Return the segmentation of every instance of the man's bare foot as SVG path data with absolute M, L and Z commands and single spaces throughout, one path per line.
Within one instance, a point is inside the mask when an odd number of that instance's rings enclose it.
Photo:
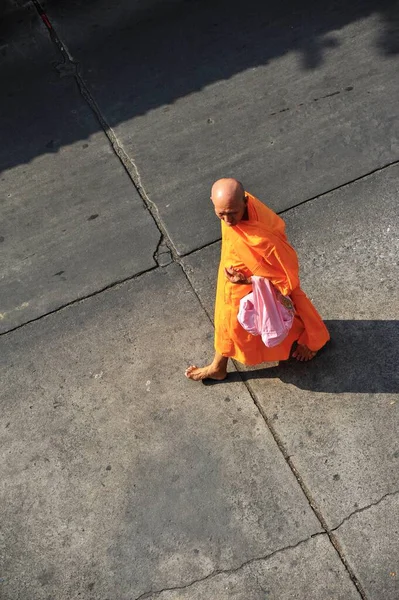
M 311 360 L 316 356 L 317 352 L 315 351 L 310 350 L 306 345 L 297 344 L 297 346 L 295 350 L 292 355 L 293 357 L 302 362 Z
M 201 368 L 199 368 L 193 365 L 188 367 L 185 372 L 185 376 L 190 379 L 197 381 L 206 379 L 210 379 L 217 380 L 221 381 L 225 379 L 227 375 L 227 370 L 224 368 L 216 367 L 212 364 Z

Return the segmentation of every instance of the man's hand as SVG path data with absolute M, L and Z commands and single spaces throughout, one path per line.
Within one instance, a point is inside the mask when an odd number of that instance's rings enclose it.
M 237 284 L 247 284 L 247 285 L 251 284 L 251 278 L 247 278 L 241 271 L 237 270 L 232 267 L 228 268 L 225 268 L 225 275 L 229 282 Z

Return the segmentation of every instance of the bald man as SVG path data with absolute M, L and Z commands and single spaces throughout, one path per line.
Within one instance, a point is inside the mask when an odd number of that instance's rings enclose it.
M 292 356 L 301 361 L 310 361 L 329 339 L 329 333 L 317 311 L 300 287 L 299 283 L 297 255 L 286 239 L 284 221 L 274 212 L 245 190 L 240 182 L 232 178 L 224 178 L 215 182 L 211 191 L 211 198 L 217 217 L 221 220 L 222 246 L 217 286 L 215 313 L 215 354 L 211 363 L 203 368 L 192 365 L 186 369 L 185 376 L 193 380 L 213 379 L 220 380 L 226 379 L 228 359 L 232 358 L 244 364 L 252 365 L 289 359 L 294 341 L 297 345 Z M 260 336 L 251 336 L 238 322 L 237 317 L 241 298 L 251 292 L 251 275 L 265 277 L 285 296 L 290 296 L 295 308 L 295 318 L 289 334 L 281 344 L 272 348 L 265 347 Z

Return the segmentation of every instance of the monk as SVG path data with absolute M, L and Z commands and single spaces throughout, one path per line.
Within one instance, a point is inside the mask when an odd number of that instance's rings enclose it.
M 326 343 L 330 337 L 327 329 L 316 309 L 300 287 L 297 254 L 288 242 L 285 232 L 285 223 L 278 215 L 245 190 L 240 182 L 231 178 L 224 178 L 215 182 L 212 188 L 211 197 L 217 217 L 221 220 L 222 240 L 221 258 L 218 276 L 215 312 L 215 356 L 209 365 L 202 367 L 191 365 L 186 369 L 185 376 L 193 380 L 213 379 L 220 380 L 226 379 L 228 359 L 232 358 L 247 365 L 286 360 L 290 357 L 292 346 L 296 341 L 296 347 L 292 355 L 299 361 L 310 361 Z M 295 315 L 292 327 L 287 337 L 277 346 L 269 348 L 264 345 L 260 336 L 253 336 L 240 325 L 237 318 L 241 298 L 251 292 L 251 275 L 267 278 L 284 296 L 289 296 L 294 305 Z

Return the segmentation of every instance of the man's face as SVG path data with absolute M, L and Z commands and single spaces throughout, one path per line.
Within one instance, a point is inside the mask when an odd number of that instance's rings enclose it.
M 223 220 L 227 226 L 233 226 L 238 224 L 242 219 L 245 213 L 246 207 L 246 200 L 245 195 L 240 198 L 218 199 L 214 200 L 211 196 L 211 199 L 214 205 L 215 213 L 219 219 Z

